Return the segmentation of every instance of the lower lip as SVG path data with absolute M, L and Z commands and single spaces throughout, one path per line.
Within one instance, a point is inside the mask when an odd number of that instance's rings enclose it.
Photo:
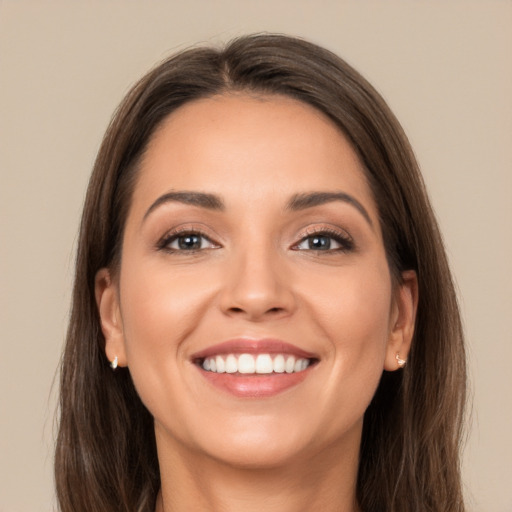
M 265 398 L 274 396 L 302 382 L 309 374 L 310 367 L 300 372 L 292 373 L 253 374 L 249 375 L 221 373 L 206 371 L 199 367 L 199 371 L 210 383 L 216 387 L 237 397 L 246 398 Z

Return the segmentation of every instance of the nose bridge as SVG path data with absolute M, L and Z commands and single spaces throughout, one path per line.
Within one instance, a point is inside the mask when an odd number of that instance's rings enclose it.
M 269 240 L 263 241 L 259 240 L 244 244 L 234 249 L 228 265 L 222 300 L 224 311 L 233 314 L 243 314 L 252 319 L 256 319 L 266 315 L 285 315 L 293 309 L 293 296 L 290 286 L 286 278 L 287 273 L 285 263 L 277 248 Z

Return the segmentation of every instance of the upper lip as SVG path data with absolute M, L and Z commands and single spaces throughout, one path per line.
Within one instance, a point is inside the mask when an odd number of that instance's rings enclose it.
M 304 350 L 294 345 L 278 339 L 267 338 L 261 339 L 255 339 L 240 338 L 233 339 L 217 344 L 208 347 L 191 355 L 192 360 L 198 360 L 217 355 L 228 354 L 286 354 L 293 355 L 300 358 L 311 359 L 315 359 L 319 358 L 313 353 Z

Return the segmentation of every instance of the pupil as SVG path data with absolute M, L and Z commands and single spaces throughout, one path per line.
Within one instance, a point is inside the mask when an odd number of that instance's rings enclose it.
M 319 250 L 319 249 L 323 249 L 327 250 L 330 249 L 331 242 L 329 237 L 323 236 L 315 236 L 310 239 L 309 245 L 310 249 Z
M 201 240 L 199 236 L 197 235 L 186 235 L 179 238 L 178 243 L 180 249 L 189 249 L 187 250 L 194 249 L 199 249 L 201 246 Z

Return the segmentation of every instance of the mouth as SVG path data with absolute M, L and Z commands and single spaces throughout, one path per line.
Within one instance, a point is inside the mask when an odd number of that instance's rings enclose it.
M 318 357 L 295 346 L 278 340 L 255 340 L 237 339 L 213 346 L 192 356 L 192 361 L 206 380 L 215 387 L 241 398 L 261 398 L 273 396 L 301 383 L 319 361 Z
M 266 353 L 255 355 L 249 353 L 237 354 L 232 353 L 225 355 L 219 355 L 208 357 L 198 361 L 203 370 L 215 373 L 239 374 L 246 375 L 281 374 L 285 373 L 290 374 L 305 371 L 310 365 L 314 364 L 316 359 L 302 358 L 287 354 L 281 354 L 273 355 Z

